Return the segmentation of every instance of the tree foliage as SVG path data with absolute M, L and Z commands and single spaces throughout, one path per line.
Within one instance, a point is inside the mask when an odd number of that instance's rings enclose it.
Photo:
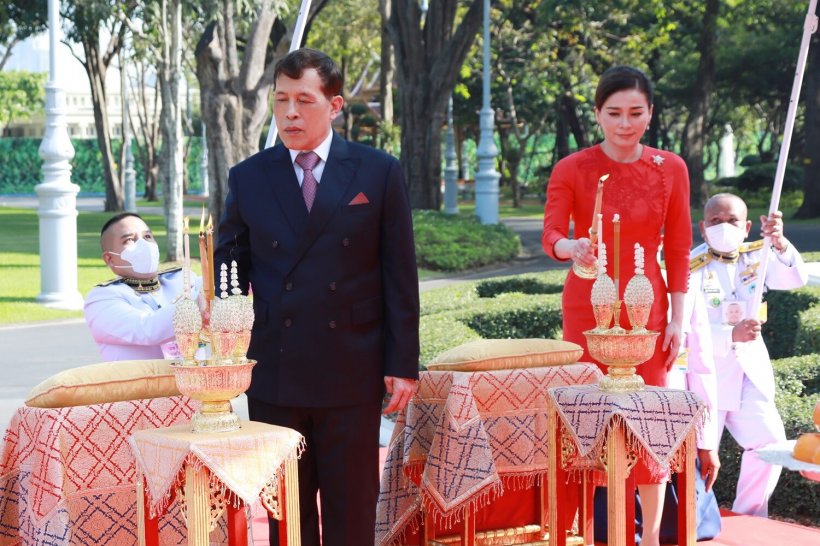
M 0 135 L 10 122 L 31 116 L 43 111 L 45 96 L 44 86 L 48 76 L 44 73 L 33 73 L 25 71 L 1 71 L 0 76 Z
M 0 71 L 2 70 L 16 44 L 28 37 L 44 29 L 47 21 L 47 3 L 40 0 L 6 0 L 0 4 Z

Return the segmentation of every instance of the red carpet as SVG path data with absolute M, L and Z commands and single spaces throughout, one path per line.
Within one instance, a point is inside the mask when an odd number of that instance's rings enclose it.
M 722 515 L 723 531 L 717 539 L 697 543 L 702 546 L 820 546 L 820 529 L 814 529 L 793 524 L 755 517 L 735 514 L 726 510 Z M 253 520 L 253 528 L 254 546 L 268 546 L 267 531 L 267 520 L 265 514 L 256 514 Z M 381 448 L 380 453 L 380 469 L 386 456 L 386 448 Z

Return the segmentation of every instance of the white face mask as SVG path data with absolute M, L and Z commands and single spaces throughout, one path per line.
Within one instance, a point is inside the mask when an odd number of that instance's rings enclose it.
M 152 274 L 158 272 L 159 260 L 159 250 L 157 244 L 140 238 L 133 244 L 127 247 L 119 254 L 110 252 L 110 254 L 118 255 L 125 261 L 131 264 L 130 268 L 137 274 Z M 126 268 L 130 266 L 115 265 L 114 267 L 119 267 Z
M 707 245 L 718 252 L 729 253 L 737 251 L 746 237 L 746 233 L 744 229 L 735 226 L 727 222 L 704 228 Z

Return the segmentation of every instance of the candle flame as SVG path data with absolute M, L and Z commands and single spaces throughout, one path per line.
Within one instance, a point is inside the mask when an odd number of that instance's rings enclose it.
M 185 215 L 184 220 L 183 227 L 183 231 L 184 235 L 188 235 L 189 233 L 189 217 Z
M 212 216 L 210 213 L 208 216 L 208 221 L 207 226 L 206 228 L 208 232 L 213 232 L 213 225 Z M 204 215 L 204 210 L 203 213 Z
M 603 184 L 609 177 L 610 176 L 607 172 L 607 174 L 605 174 L 599 178 L 599 184 Z
M 204 235 L 205 225 L 205 208 L 203 204 L 201 215 L 199 231 L 200 236 Z
M 616 213 L 615 215 L 614 213 L 613 220 L 611 221 L 615 222 L 619 222 L 620 221 L 620 217 L 618 213 Z

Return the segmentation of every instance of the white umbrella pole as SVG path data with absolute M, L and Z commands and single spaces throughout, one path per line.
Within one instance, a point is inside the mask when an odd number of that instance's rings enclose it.
M 299 48 L 302 40 L 311 4 L 311 0 L 302 0 L 300 10 L 296 22 L 289 50 L 291 52 Z M 265 145 L 266 149 L 272 146 L 275 142 L 278 132 L 274 116 L 272 114 L 270 126 Z M 816 0 L 811 1 L 816 3 Z
M 797 106 L 802 84 L 811 36 L 818 28 L 818 17 L 816 13 L 817 0 L 811 0 L 804 23 L 802 39 L 795 74 L 779 156 L 769 210 L 770 215 L 778 210 L 782 187 L 796 115 Z M 765 237 L 761 255 L 757 281 L 753 300 L 752 318 L 757 318 L 761 304 L 768 263 L 768 256 L 770 248 L 770 237 Z

